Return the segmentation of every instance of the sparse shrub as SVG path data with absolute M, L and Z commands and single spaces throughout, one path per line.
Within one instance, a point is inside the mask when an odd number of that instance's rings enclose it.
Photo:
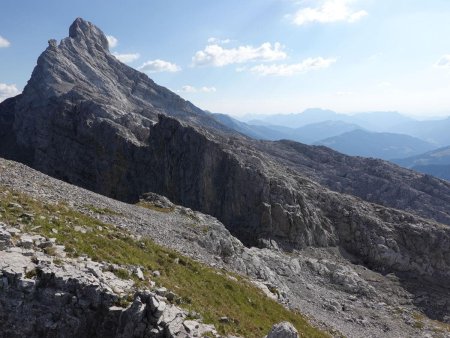
M 124 269 L 120 268 L 119 269 L 115 269 L 113 272 L 115 275 L 121 279 L 129 279 L 130 277 L 130 275 L 128 271 Z

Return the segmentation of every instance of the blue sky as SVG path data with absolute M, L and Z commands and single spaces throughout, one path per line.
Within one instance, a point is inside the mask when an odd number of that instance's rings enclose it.
M 145 72 L 158 83 L 171 89 L 200 107 L 211 111 L 236 115 L 252 113 L 295 113 L 310 107 L 320 107 L 347 113 L 366 111 L 399 111 L 407 114 L 425 116 L 450 115 L 450 0 L 240 0 L 213 1 L 199 0 L 141 0 L 137 1 L 93 0 L 62 1 L 58 0 L 1 0 L 0 5 L 0 100 L 16 94 L 22 90 L 30 76 L 39 55 L 46 47 L 49 38 L 62 39 L 68 35 L 68 28 L 75 18 L 80 16 L 99 26 L 111 39 L 111 51 L 131 66 Z

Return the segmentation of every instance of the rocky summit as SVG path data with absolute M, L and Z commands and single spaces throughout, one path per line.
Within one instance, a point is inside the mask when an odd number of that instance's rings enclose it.
M 106 222 L 129 230 L 136 236 L 148 236 L 207 264 L 220 264 L 223 268 L 251 279 L 270 296 L 291 308 L 304 313 L 331 334 L 359 337 L 367 336 L 406 337 L 426 334 L 446 336 L 450 317 L 450 183 L 378 160 L 346 156 L 324 147 L 310 146 L 288 141 L 273 142 L 253 140 L 223 125 L 210 114 L 155 83 L 145 75 L 121 63 L 109 52 L 107 40 L 101 29 L 78 17 L 70 28 L 68 37 L 59 42 L 52 40 L 41 56 L 23 93 L 0 104 L 0 156 L 20 162 L 45 174 L 105 196 L 95 196 L 93 205 L 98 216 L 104 203 L 123 216 L 114 215 Z M 54 180 L 48 188 L 41 183 L 50 179 L 14 162 L 5 162 L 0 179 L 1 184 L 39 199 L 53 198 L 53 202 L 74 204 L 73 197 L 81 201 L 91 194 Z M 185 230 L 184 239 L 166 239 L 177 234 L 164 228 L 171 228 L 171 215 L 182 212 L 200 220 L 205 233 Z M 295 336 L 295 328 L 285 323 L 274 327 L 269 333 L 269 337 Z M 141 216 L 143 206 L 149 205 L 169 220 L 158 222 L 148 215 Z M 135 296 L 132 307 L 151 307 L 150 296 Z M 20 300 L 21 283 L 7 274 L 9 285 L 13 279 L 14 292 L 8 298 Z M 29 265 L 15 249 L 14 255 L 2 261 L 2 271 L 11 257 Z M 160 334 L 168 327 L 157 323 L 148 329 Z M 43 279 L 38 285 L 46 285 L 46 265 L 38 268 Z M 139 203 L 141 207 L 129 207 L 106 197 L 129 203 Z M 185 246 L 198 246 L 203 255 L 196 255 Z M 54 185 L 60 185 L 67 194 L 59 194 Z M 18 318 L 9 317 L 7 323 L 14 326 Z M 225 317 L 220 325 L 229 325 L 231 318 Z M 5 312 L 1 306 L 0 320 L 5 322 Z M 62 326 L 57 333 L 63 336 L 68 332 Z M 58 292 L 68 290 L 56 283 Z M 23 184 L 23 180 L 30 180 L 31 187 Z M 115 332 L 125 332 L 122 325 Z

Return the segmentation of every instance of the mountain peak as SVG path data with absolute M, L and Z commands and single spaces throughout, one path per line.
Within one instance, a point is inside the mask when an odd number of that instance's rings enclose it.
M 69 37 L 80 42 L 84 42 L 87 45 L 100 45 L 103 49 L 108 50 L 109 46 L 108 41 L 104 33 L 96 26 L 90 22 L 78 17 L 72 24 L 69 29 Z

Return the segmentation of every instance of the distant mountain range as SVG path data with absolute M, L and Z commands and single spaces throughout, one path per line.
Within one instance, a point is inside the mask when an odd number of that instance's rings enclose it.
M 361 127 L 359 125 L 341 121 L 337 120 L 330 120 L 326 121 L 309 124 L 292 130 L 290 139 L 303 143 L 312 144 L 321 140 L 324 138 L 329 138 L 340 135 L 344 133 L 360 129 Z
M 333 111 L 314 108 L 297 114 L 251 115 L 243 117 L 238 120 L 227 115 L 219 114 L 213 114 L 216 120 L 245 135 L 262 140 L 277 140 L 286 139 L 308 144 L 324 145 L 340 152 L 350 155 L 379 158 L 387 160 L 405 158 L 425 153 L 450 144 L 450 118 L 438 120 L 419 121 L 395 112 L 374 112 L 360 113 L 352 115 L 340 114 Z
M 362 129 L 375 132 L 386 132 L 398 134 L 404 134 L 416 137 L 440 147 L 450 145 L 450 117 L 438 119 L 420 121 L 403 115 L 397 112 L 366 112 L 350 115 L 337 113 L 333 111 L 316 108 L 308 109 L 301 113 L 292 114 L 256 115 L 249 115 L 239 118 L 239 120 L 253 126 L 254 125 L 270 127 L 277 126 L 293 129 L 327 121 L 339 121 L 358 126 Z M 332 136 L 329 135 L 323 135 L 322 139 Z
M 281 114 L 252 116 L 244 117 L 241 120 L 253 125 L 277 125 L 292 128 L 298 128 L 310 124 L 328 121 L 341 121 L 345 122 L 349 121 L 348 116 L 349 115 L 339 114 L 333 111 L 316 108 L 312 108 L 304 111 L 305 112 L 294 114 Z
M 376 133 L 358 129 L 333 137 L 317 142 L 318 145 L 324 145 L 333 149 L 349 155 L 356 156 L 373 157 L 388 160 L 396 158 L 400 158 L 417 155 L 435 149 L 434 145 L 420 139 L 407 135 L 388 133 Z
M 256 139 L 265 140 L 273 140 L 288 139 L 288 137 L 290 130 L 289 128 L 277 126 L 254 125 L 245 123 L 231 117 L 225 114 L 213 114 L 213 117 L 218 121 L 232 129 L 240 133 Z
M 417 137 L 429 142 L 434 143 L 439 146 L 442 147 L 450 145 L 450 117 L 444 119 L 436 120 L 418 121 L 414 120 L 401 124 L 399 124 L 388 129 L 388 131 L 398 133 L 407 134 L 412 136 Z
M 400 126 L 411 123 L 418 122 L 397 112 L 365 112 L 352 115 L 342 114 L 330 110 L 326 110 L 318 108 L 310 108 L 301 113 L 291 114 L 257 115 L 249 115 L 238 119 L 252 125 L 263 125 L 267 126 L 276 125 L 291 128 L 297 128 L 308 125 L 328 121 L 339 121 L 357 125 L 362 128 L 379 132 L 398 132 L 394 130 Z
M 394 162 L 404 167 L 412 169 L 417 171 L 435 176 L 443 179 L 450 180 L 450 147 L 446 147 L 435 150 L 419 155 L 403 159 L 394 160 Z
M 246 123 L 233 118 L 224 114 L 214 114 L 215 119 L 229 127 L 243 134 L 257 139 L 266 140 L 278 140 L 285 139 L 292 140 L 308 144 L 312 144 L 325 138 L 337 136 L 346 132 L 362 128 L 359 125 L 345 122 L 338 120 L 328 120 L 309 124 L 298 127 L 292 128 L 281 125 L 275 125 L 262 123 L 258 124 Z

